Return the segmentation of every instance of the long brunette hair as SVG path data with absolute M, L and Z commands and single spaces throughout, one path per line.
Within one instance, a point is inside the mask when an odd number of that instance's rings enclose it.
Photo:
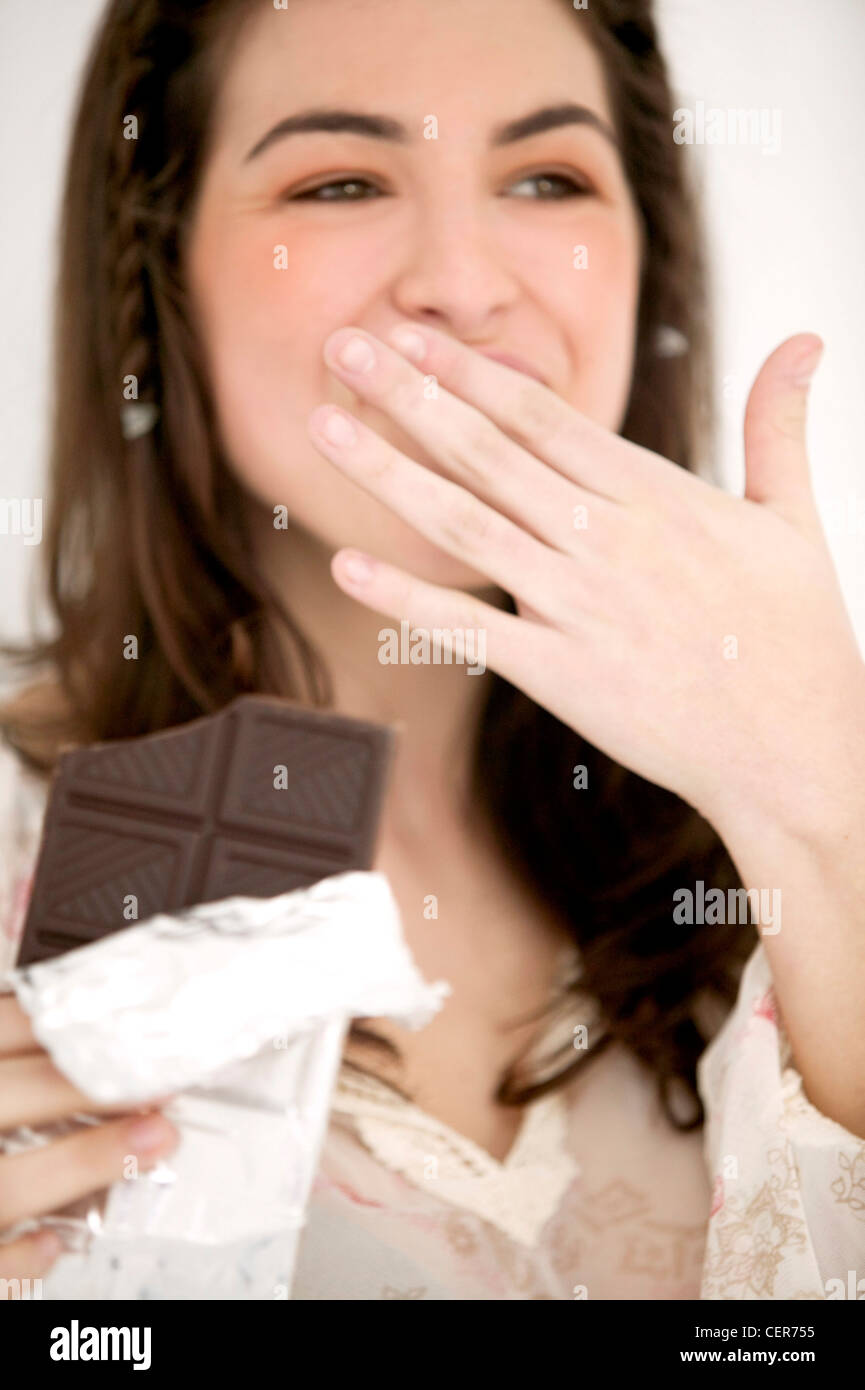
M 254 563 L 237 484 L 226 463 L 182 273 L 184 238 L 207 154 L 214 100 L 231 42 L 256 0 L 110 0 L 83 71 L 66 172 L 54 330 L 54 397 L 45 574 L 57 635 L 1 650 L 40 678 L 0 710 L 4 737 L 31 768 L 47 774 L 63 750 L 81 743 L 143 735 L 215 711 L 240 693 L 258 690 L 326 707 L 332 698 L 326 665 Z M 617 1039 L 652 1069 L 670 1122 L 685 1129 L 703 1122 L 695 1069 L 711 1031 L 734 997 L 752 931 L 734 925 L 684 932 L 672 922 L 673 890 L 699 878 L 721 889 L 740 886 L 734 867 L 713 829 L 691 807 L 614 762 L 495 674 L 476 739 L 475 793 L 515 865 L 570 926 L 582 960 L 579 990 L 598 1004 L 603 1025 L 585 1051 L 565 1044 L 540 1077 L 509 1067 L 498 1092 L 502 1103 L 520 1104 L 564 1082 Z M 645 249 L 633 382 L 622 435 L 690 469 L 709 457 L 711 380 L 702 239 L 680 147 L 672 139 L 672 99 L 649 0 L 596 0 L 573 20 L 585 25 L 602 63 L 628 178 L 643 222 Z M 134 378 L 140 401 L 159 401 L 158 425 L 140 438 L 125 439 L 119 422 L 125 389 Z M 673 356 L 656 351 L 661 325 L 685 335 L 690 351 Z M 124 637 L 138 635 L 138 660 L 123 660 Z M 589 789 L 574 791 L 572 771 L 585 765 Z M 375 1043 L 375 1036 L 355 1022 L 352 1039 Z M 685 1117 L 673 1091 L 683 1089 L 692 1104 Z M 282 624 L 288 659 L 274 640 L 274 625 Z

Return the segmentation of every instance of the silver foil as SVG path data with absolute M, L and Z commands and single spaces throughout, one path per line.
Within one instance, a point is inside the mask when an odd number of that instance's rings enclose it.
M 289 1295 L 297 1243 L 323 1140 L 346 1030 L 352 1017 L 388 1016 L 415 1030 L 436 1015 L 451 987 L 422 981 L 402 936 L 398 909 L 384 874 L 354 870 L 269 900 L 237 897 L 154 918 L 45 963 L 6 972 L 0 989 L 13 990 L 30 1019 L 35 1036 L 64 1074 L 93 1101 L 136 1107 L 169 1093 L 175 1098 L 161 1108 L 180 1130 L 181 1142 L 170 1158 L 140 1177 L 131 1158 L 128 1175 L 99 1199 L 3 1233 L 3 1241 L 41 1224 L 55 1226 L 68 1246 L 44 1281 L 44 1296 L 58 1298 L 281 1298 Z M 82 1115 L 70 1123 L 0 1136 L 0 1149 L 15 1153 L 94 1120 Z

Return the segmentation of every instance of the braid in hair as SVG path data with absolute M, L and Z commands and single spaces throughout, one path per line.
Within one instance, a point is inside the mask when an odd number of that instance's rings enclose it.
M 307 690 L 314 704 L 330 702 L 329 682 L 315 652 L 253 564 L 235 480 L 222 455 L 199 342 L 187 316 L 180 247 L 186 210 L 196 185 L 206 130 L 190 126 L 190 61 L 203 46 L 197 29 L 214 21 L 214 8 L 203 0 L 129 0 L 109 53 L 111 130 L 103 145 L 106 224 L 99 239 L 103 249 L 100 282 L 110 288 L 106 310 L 111 328 L 104 337 L 110 348 L 100 366 L 100 394 L 107 416 L 117 421 L 116 441 L 130 535 L 116 563 L 129 567 L 132 591 L 140 596 L 140 612 L 129 615 L 129 628 L 160 653 L 173 679 L 151 684 L 139 717 L 152 727 L 154 699 L 165 702 L 165 723 L 219 708 L 239 692 L 252 689 Z M 155 427 L 128 438 L 120 427 L 130 377 L 137 402 L 159 410 Z M 267 630 L 266 614 L 275 614 L 292 640 L 295 671 L 287 672 Z M 134 728 L 136 691 L 125 690 L 126 723 Z M 202 651 L 201 631 L 211 634 Z
M 147 179 L 136 166 L 136 139 L 118 131 L 114 138 L 115 163 L 109 186 L 110 193 L 109 214 L 113 226 L 117 255 L 111 270 L 116 298 L 115 330 L 119 351 L 116 367 L 123 390 L 123 399 L 147 400 L 156 407 L 161 395 L 154 352 L 155 322 L 147 252 L 148 227 L 146 217 Z M 143 65 L 138 64 L 138 77 L 140 81 Z M 133 384 L 129 395 L 130 380 Z
M 114 119 L 106 147 L 107 235 L 102 239 L 105 283 L 109 287 L 110 332 L 105 336 L 113 351 L 112 360 L 102 363 L 102 378 L 109 417 L 117 420 L 117 442 L 126 494 L 124 501 L 130 529 L 129 557 L 142 603 L 140 614 L 129 616 L 141 641 L 157 640 L 172 671 L 197 704 L 208 709 L 210 696 L 166 612 L 165 575 L 153 561 L 160 538 L 154 532 L 157 494 L 166 488 L 168 461 L 161 449 L 163 385 L 159 346 L 159 321 L 156 302 L 159 264 L 165 250 L 158 239 L 170 230 L 170 219 L 160 212 L 159 193 L 150 172 L 160 144 L 149 127 L 150 109 L 157 109 L 157 102 L 148 100 L 159 80 L 150 3 L 129 5 L 123 50 L 117 53 Z M 156 425 L 138 431 L 121 428 L 130 400 L 154 410 Z M 163 175 L 161 187 L 171 184 Z
M 123 28 L 114 29 L 115 39 L 124 41 L 113 55 L 113 98 L 114 115 L 104 150 L 108 235 L 102 238 L 104 283 L 112 285 L 112 331 L 108 336 L 116 344 L 117 358 L 102 364 L 105 384 L 113 399 L 144 399 L 158 405 L 159 385 L 153 344 L 156 328 L 152 289 L 148 271 L 148 238 L 152 221 L 153 205 L 140 136 L 148 140 L 148 83 L 154 81 L 153 25 L 150 2 L 125 5 Z M 131 397 L 126 389 L 129 377 L 136 379 Z

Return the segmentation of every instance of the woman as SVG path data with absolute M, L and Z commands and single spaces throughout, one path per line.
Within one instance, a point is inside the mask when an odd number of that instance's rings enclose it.
M 186 721 L 246 690 L 269 690 L 399 726 L 402 734 L 375 866 L 389 875 L 422 974 L 451 981 L 453 999 L 417 1036 L 374 1019 L 352 1029 L 293 1292 L 295 1298 L 562 1298 L 821 1297 L 861 1231 L 853 1198 L 865 1131 L 861 947 L 864 674 L 811 496 L 804 442 L 806 390 L 822 344 L 800 333 L 771 353 L 752 389 L 746 420 L 746 498 L 731 498 L 694 473 L 705 452 L 708 361 L 699 241 L 648 2 L 607 0 L 580 12 L 559 0 L 479 0 L 435 10 L 417 0 L 184 3 L 114 0 L 92 47 L 72 140 L 64 210 L 49 563 L 59 636 L 31 653 L 45 677 L 5 711 L 8 825 L 19 838 L 6 931 L 17 937 L 48 770 L 69 744 L 135 735 Z M 0 1229 L 114 1181 L 134 1143 L 125 1118 L 32 1154 L 0 1158 Z M 0 1015 L 6 1127 L 73 1112 L 83 1103 L 36 1048 L 22 1015 L 6 1000 Z M 485 662 L 392 663 L 389 629 L 458 630 Z M 5 1247 L 3 1270 L 38 1275 L 52 1259 L 32 1238 Z M 150 1116 L 151 1159 L 171 1151 L 172 1127 Z M 753 894 L 747 916 L 725 910 L 741 881 Z M 713 892 L 714 915 L 687 911 Z

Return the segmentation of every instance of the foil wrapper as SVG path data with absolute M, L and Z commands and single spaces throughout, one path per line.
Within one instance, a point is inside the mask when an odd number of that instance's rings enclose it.
M 288 1298 L 298 1241 L 327 1125 L 330 1101 L 350 1018 L 387 1016 L 414 1030 L 423 1026 L 438 1012 L 451 986 L 423 982 L 403 939 L 397 906 L 384 874 L 354 870 L 268 900 L 235 897 L 147 921 L 47 962 L 5 973 L 0 988 L 14 991 L 39 1041 L 62 1072 L 93 1101 L 135 1107 L 169 1094 L 175 1098 L 160 1108 L 180 1130 L 180 1145 L 167 1159 L 139 1177 L 134 1168 L 97 1200 L 90 1198 L 52 1217 L 20 1223 L 3 1240 L 39 1225 L 54 1225 L 67 1245 L 42 1285 L 48 1298 Z M 0 1135 L 0 1148 L 11 1154 L 49 1141 L 94 1118 L 83 1114 L 61 1124 Z

